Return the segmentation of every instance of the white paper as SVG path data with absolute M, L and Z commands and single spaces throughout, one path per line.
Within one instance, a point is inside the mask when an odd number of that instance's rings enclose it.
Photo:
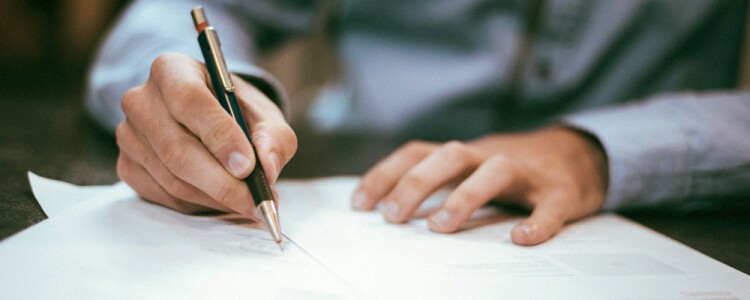
M 46 215 L 50 218 L 86 200 L 99 194 L 113 189 L 120 185 L 124 185 L 123 182 L 110 186 L 79 186 L 64 182 L 45 178 L 31 172 L 27 173 L 32 191 L 40 206 Z
M 431 233 L 421 218 L 404 225 L 386 224 L 379 212 L 358 212 L 350 209 L 349 198 L 357 183 L 357 177 L 307 181 L 283 181 L 278 184 L 282 230 L 294 243 L 285 240 L 285 252 L 280 253 L 265 230 L 236 216 L 206 217 L 187 216 L 140 200 L 127 186 L 120 186 L 62 212 L 55 217 L 0 243 L 0 298 L 192 298 L 325 299 L 369 297 L 375 299 L 509 299 L 528 298 L 551 299 L 738 299 L 750 297 L 750 277 L 648 229 L 615 215 L 605 214 L 586 219 L 569 226 L 551 241 L 535 247 L 521 247 L 510 243 L 509 232 L 520 218 L 485 209 L 476 215 L 466 230 L 450 235 Z M 439 194 L 431 201 L 441 201 Z
M 341 281 L 289 241 L 283 242 L 284 252 L 270 239 L 266 230 L 247 219 L 234 215 L 211 217 L 188 216 L 138 199 L 134 192 L 126 185 L 119 186 L 60 213 L 54 217 L 12 237 L 0 244 L 0 299 L 55 299 L 66 298 L 109 299 L 113 298 L 246 299 L 252 296 L 261 299 L 326 299 L 347 297 L 349 288 L 342 285 Z
M 358 181 L 354 177 L 306 182 L 284 183 L 280 186 L 281 207 L 280 212 L 287 232 L 315 258 L 373 298 L 510 299 L 710 299 L 719 298 L 726 299 L 750 297 L 750 277 L 717 261 L 642 226 L 613 214 L 603 214 L 574 223 L 548 242 L 534 247 L 517 246 L 510 241 L 510 229 L 522 218 L 492 212 L 488 207 L 475 214 L 470 228 L 455 234 L 438 234 L 430 232 L 424 219 L 415 220 L 403 225 L 388 224 L 378 212 L 357 212 L 352 210 L 348 200 Z M 433 206 L 444 197 L 444 193 L 432 198 Z

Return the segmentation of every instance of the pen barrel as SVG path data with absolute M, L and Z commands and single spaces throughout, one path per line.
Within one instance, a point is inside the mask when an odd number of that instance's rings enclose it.
M 245 180 L 248 187 L 253 198 L 254 203 L 257 207 L 263 201 L 275 199 L 270 189 L 266 175 L 258 157 L 258 153 L 252 141 L 249 130 L 243 116 L 237 100 L 235 94 L 226 90 L 219 72 L 211 70 L 219 70 L 219 66 L 215 60 L 215 54 L 211 52 L 211 43 L 209 40 L 209 33 L 216 33 L 204 29 L 198 36 L 198 41 L 201 47 L 206 66 L 209 72 L 214 91 L 217 99 L 224 110 L 228 112 L 242 130 L 252 147 L 254 152 L 256 166 L 251 173 Z

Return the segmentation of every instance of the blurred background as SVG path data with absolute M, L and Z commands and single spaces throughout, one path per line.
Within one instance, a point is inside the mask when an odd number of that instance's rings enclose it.
M 115 182 L 114 161 L 117 152 L 114 141 L 109 135 L 99 130 L 85 115 L 82 98 L 87 67 L 97 44 L 117 14 L 127 4 L 122 0 L 2 0 L 0 4 L 0 20 L 4 21 L 0 29 L 0 147 L 0 195 L 7 201 L 14 201 L 25 182 L 25 171 L 30 170 L 48 176 L 72 173 L 71 181 L 83 184 Z
M 0 91 L 1 95 L 22 95 L 31 93 L 75 94 L 79 99 L 67 98 L 78 103 L 85 83 L 86 71 L 96 51 L 96 47 L 129 1 L 123 0 L 2 0 L 0 4 L 0 18 L 5 22 L 0 28 Z M 296 97 L 305 100 L 309 99 L 326 78 L 321 72 L 335 68 L 333 60 L 327 54 L 323 36 L 312 36 L 304 40 L 285 46 L 262 60 L 264 67 L 271 70 L 289 89 Z M 305 110 L 307 102 L 297 102 L 293 112 L 296 120 L 300 118 L 300 113 Z M 310 55 L 318 56 L 315 60 L 305 59 Z
M 2 43 L 0 50 L 0 86 L 4 95 L 10 94 L 26 93 L 30 90 L 37 92 L 49 92 L 55 88 L 55 92 L 80 90 L 84 77 L 86 68 L 97 43 L 109 25 L 114 21 L 114 17 L 125 4 L 124 0 L 4 0 L 0 4 L 0 17 L 4 24 L 0 28 L 0 39 Z
M 46 177 L 61 179 L 78 184 L 108 184 L 117 181 L 115 166 L 117 148 L 111 135 L 100 130 L 85 114 L 82 100 L 86 70 L 97 43 L 118 12 L 126 5 L 123 0 L 2 0 L 0 4 L 0 20 L 4 21 L 0 29 L 0 212 L 0 239 L 42 220 L 46 217 L 34 199 L 26 178 L 26 172 L 31 171 Z

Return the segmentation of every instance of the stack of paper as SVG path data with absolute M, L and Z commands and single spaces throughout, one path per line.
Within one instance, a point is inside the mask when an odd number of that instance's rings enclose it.
M 139 199 L 131 189 L 123 184 L 102 188 L 90 200 L 76 201 L 94 192 L 37 178 L 31 182 L 40 203 L 67 198 L 73 202 L 46 221 L 0 243 L 0 299 L 53 298 L 199 298 L 318 299 L 355 298 L 392 299 L 460 298 L 479 299 L 521 298 L 580 299 L 736 299 L 750 297 L 750 277 L 637 224 L 612 214 L 600 215 L 572 224 L 549 242 L 533 247 L 522 247 L 511 244 L 509 230 L 521 219 L 486 209 L 476 214 L 469 228 L 456 234 L 445 235 L 430 232 L 424 220 L 418 219 L 404 225 L 387 224 L 378 212 L 357 212 L 350 209 L 349 198 L 359 179 L 349 177 L 304 181 L 284 181 L 278 184 L 282 229 L 287 236 L 282 253 L 262 227 L 236 215 L 205 217 L 184 215 Z M 41 196 L 53 188 L 58 192 Z

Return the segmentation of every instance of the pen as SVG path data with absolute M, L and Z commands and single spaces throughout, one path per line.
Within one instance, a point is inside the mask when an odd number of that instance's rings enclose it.
M 253 148 L 256 162 L 254 169 L 245 180 L 247 184 L 257 209 L 264 219 L 268 229 L 276 243 L 281 247 L 282 237 L 277 210 L 271 190 L 252 141 L 234 92 L 234 86 L 225 62 L 216 30 L 209 24 L 202 6 L 192 8 L 191 13 L 195 27 L 199 34 L 198 41 L 218 100 L 221 105 L 234 119 L 241 128 Z

